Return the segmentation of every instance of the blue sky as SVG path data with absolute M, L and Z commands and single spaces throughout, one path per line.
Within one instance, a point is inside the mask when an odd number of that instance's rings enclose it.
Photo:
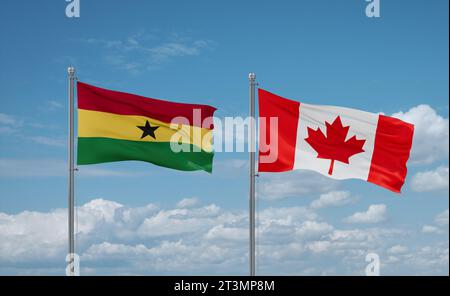
M 362 274 L 366 252 L 373 250 L 380 253 L 384 274 L 448 274 L 448 64 L 448 1 L 381 1 L 381 19 L 368 19 L 364 12 L 367 3 L 363 0 L 339 1 L 188 1 L 81 1 L 81 18 L 71 20 L 65 16 L 65 1 L 4 1 L 0 14 L 0 200 L 0 238 L 0 265 L 0 274 L 64 274 L 65 229 L 64 210 L 67 205 L 65 168 L 67 131 L 67 65 L 75 65 L 80 81 L 103 87 L 157 98 L 208 104 L 218 107 L 217 116 L 245 116 L 248 111 L 248 72 L 254 71 L 261 87 L 286 97 L 314 104 L 338 105 L 396 116 L 416 124 L 415 140 L 404 193 L 400 196 L 368 183 L 355 180 L 332 182 L 314 173 L 300 172 L 262 175 L 258 180 L 261 231 L 258 270 L 267 274 Z M 178 172 L 137 162 L 118 163 L 81 167 L 76 178 L 76 196 L 85 229 L 79 236 L 79 249 L 85 274 L 171 274 L 246 273 L 246 223 L 248 181 L 246 153 L 216 153 L 213 174 Z M 116 217 L 127 208 L 138 217 L 132 226 Z M 184 256 L 177 261 L 157 251 L 171 248 Z M 43 220 L 60 223 L 61 235 L 55 237 L 49 233 L 59 233 Z M 360 211 L 366 219 L 355 222 L 348 218 Z M 213 254 L 200 263 L 195 260 L 195 254 Z M 154 264 L 146 266 L 135 263 L 144 257 Z M 40 260 L 34 258 L 50 249 L 52 255 Z M 157 236 L 145 233 L 161 229 L 166 231 Z M 27 247 L 26 242 L 37 240 L 36 247 Z M 180 262 L 198 267 L 186 269 Z

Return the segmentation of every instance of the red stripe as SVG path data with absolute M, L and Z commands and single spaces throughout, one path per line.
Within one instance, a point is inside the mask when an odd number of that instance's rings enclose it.
M 260 120 L 266 120 L 268 128 L 264 134 L 260 131 L 259 140 L 260 145 L 258 170 L 261 172 L 279 172 L 292 170 L 294 165 L 298 123 L 300 103 L 292 100 L 286 99 L 261 89 L 258 92 Z M 278 129 L 271 132 L 278 132 L 278 145 L 275 143 L 269 143 L 271 131 L 269 130 L 270 117 L 278 117 Z M 271 163 L 264 163 L 261 158 L 275 152 L 278 151 L 278 155 L 275 161 Z M 270 150 L 265 152 L 261 151 L 262 147 L 261 143 L 267 143 Z
M 78 104 L 78 108 L 82 109 L 105 112 L 123 115 L 136 115 L 145 116 L 169 123 L 176 117 L 182 117 L 188 120 L 188 124 L 205 128 L 212 128 L 212 120 L 210 120 L 202 126 L 203 120 L 206 118 L 212 117 L 216 108 L 206 105 L 178 103 L 149 98 L 131 94 L 109 90 L 78 82 L 77 84 Z M 200 116 L 194 121 L 193 109 L 201 110 Z M 186 122 L 177 122 L 186 124 Z
M 407 171 L 406 163 L 410 155 L 412 144 L 414 129 L 414 125 L 402 121 L 398 119 L 386 116 L 379 115 L 371 166 L 368 178 L 369 182 L 382 186 L 395 192 L 400 193 L 406 177 Z

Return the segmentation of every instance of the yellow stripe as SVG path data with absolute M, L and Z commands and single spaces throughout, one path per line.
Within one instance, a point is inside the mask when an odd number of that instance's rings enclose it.
M 83 109 L 78 109 L 78 137 L 95 137 L 110 138 L 126 140 L 148 142 L 176 142 L 186 144 L 192 144 L 207 152 L 212 152 L 212 130 L 193 126 L 178 124 L 172 124 L 164 122 L 151 118 L 143 116 L 127 115 L 120 115 L 111 113 L 87 110 Z M 144 126 L 148 120 L 151 126 L 159 126 L 155 131 L 156 140 L 149 136 L 141 139 L 143 132 L 137 126 Z

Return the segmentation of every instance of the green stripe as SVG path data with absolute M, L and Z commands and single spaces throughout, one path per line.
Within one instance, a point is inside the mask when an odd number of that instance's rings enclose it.
M 181 144 L 188 152 L 173 152 L 170 146 L 170 142 L 143 142 L 105 138 L 87 138 L 79 137 L 78 142 L 77 164 L 82 165 L 121 161 L 132 160 L 137 160 L 149 162 L 156 165 L 174 169 L 186 171 L 203 170 L 208 172 L 212 172 L 213 153 L 202 151 L 198 152 L 193 151 L 193 145 L 189 144 Z

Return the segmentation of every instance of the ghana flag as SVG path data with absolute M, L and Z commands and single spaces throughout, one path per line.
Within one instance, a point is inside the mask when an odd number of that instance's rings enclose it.
M 104 89 L 78 82 L 77 86 L 78 104 L 78 133 L 77 164 L 82 165 L 131 160 L 146 161 L 156 165 L 179 170 L 188 171 L 199 170 L 212 171 L 213 152 L 212 143 L 213 115 L 216 108 L 205 105 L 177 103 L 148 98 L 131 94 Z

